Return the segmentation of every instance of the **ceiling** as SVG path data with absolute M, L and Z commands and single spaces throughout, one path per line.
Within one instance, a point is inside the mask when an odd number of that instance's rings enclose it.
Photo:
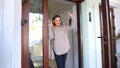
M 67 11 L 72 9 L 73 3 L 67 1 L 61 0 L 49 0 L 48 4 L 48 8 L 49 16 L 51 16 L 55 14 L 58 14 L 63 13 Z
M 59 14 L 69 10 L 72 8 L 73 4 L 74 3 L 63 0 L 48 0 L 48 12 L 49 16 L 53 15 L 54 14 Z M 30 12 L 35 13 L 42 13 L 42 9 L 43 5 L 42 2 L 44 1 L 40 0 L 30 0 L 30 5 L 31 3 L 30 8 Z
M 58 14 L 63 13 L 69 10 L 71 10 L 71 9 L 73 5 L 73 4 L 74 3 L 63 0 L 48 0 L 48 10 L 49 14 L 48 12 L 49 16 L 52 16 L 54 14 Z M 30 0 L 30 5 L 31 3 L 30 10 L 31 12 L 36 13 L 44 13 L 42 11 L 42 7 L 43 3 L 42 5 L 43 0 Z M 110 5 L 114 7 L 120 7 L 120 0 L 110 0 Z M 28 0 L 23 0 L 25 2 Z M 98 0 L 100 1 L 102 0 Z

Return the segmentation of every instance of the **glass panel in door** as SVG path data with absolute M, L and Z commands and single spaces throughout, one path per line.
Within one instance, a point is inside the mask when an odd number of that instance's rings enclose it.
M 35 68 L 43 68 L 43 42 L 42 44 L 43 40 L 43 19 L 42 4 L 43 6 L 42 2 L 44 1 L 40 0 L 30 0 L 30 4 L 29 19 L 29 45 L 30 59 L 30 68 L 32 68 L 33 65 L 34 67 Z

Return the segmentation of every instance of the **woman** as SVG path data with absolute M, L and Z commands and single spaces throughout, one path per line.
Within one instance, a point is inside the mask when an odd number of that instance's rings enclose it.
M 53 27 L 50 23 L 50 21 L 48 26 L 49 28 L 49 39 L 53 41 L 53 46 L 52 47 L 55 55 L 56 65 L 57 63 L 57 68 L 65 68 L 65 65 L 67 54 L 70 48 L 70 43 L 69 42 L 68 35 L 69 31 L 73 29 L 74 28 L 73 15 L 72 13 L 68 12 L 67 14 L 72 18 L 72 22 L 70 26 L 64 26 L 60 24 L 63 24 L 61 20 L 61 19 L 60 15 L 57 15 L 53 16 L 52 21 Z

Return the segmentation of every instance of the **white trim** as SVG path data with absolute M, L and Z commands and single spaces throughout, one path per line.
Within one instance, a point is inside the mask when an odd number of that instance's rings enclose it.
M 11 56 L 12 60 L 12 68 L 21 68 L 21 5 L 22 7 L 21 2 L 23 1 L 19 0 L 14 0 L 14 26 L 13 24 L 14 30 L 13 28 L 14 41 L 13 40 L 14 44 L 12 47 L 12 58 Z M 17 56 L 16 57 L 16 55 L 17 55 Z
M 0 0 L 0 68 L 1 68 L 2 60 L 1 62 L 2 56 L 1 58 L 2 52 L 2 48 L 1 50 L 2 46 L 2 30 L 3 18 L 3 0 Z
M 3 35 L 0 35 L 1 36 L 3 37 L 0 37 L 0 40 L 2 40 L 2 42 L 0 46 L 1 50 L 0 48 L 0 68 L 21 68 L 21 27 L 20 23 L 21 19 L 21 0 L 2 0 L 2 1 L 0 0 L 0 6 L 2 10 L 1 12 L 0 10 L 0 15 L 2 16 L 1 20 L 2 19 L 0 22 L 3 24 L 1 25 L 0 26 L 1 26 L 3 27 L 0 27 L 1 33 Z

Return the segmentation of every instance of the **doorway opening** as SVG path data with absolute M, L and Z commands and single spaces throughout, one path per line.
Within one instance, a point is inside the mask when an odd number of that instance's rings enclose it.
M 68 11 L 73 12 L 71 13 L 76 14 L 76 4 L 74 3 L 62 0 L 61 1 L 59 0 L 49 0 L 48 3 L 48 10 L 49 20 L 51 21 L 53 16 L 56 14 L 59 14 L 61 16 L 63 23 L 63 25 L 70 25 L 70 18 L 67 14 Z M 79 65 L 78 60 L 78 51 L 77 36 L 77 28 L 76 30 L 70 31 L 68 37 L 69 35 L 70 45 L 70 49 L 67 56 L 66 64 L 66 68 L 78 68 L 78 63 Z M 49 66 L 52 68 L 56 68 L 56 63 L 54 55 L 52 48 L 52 46 L 53 45 L 49 44 Z M 77 24 L 76 22 L 75 26 Z M 76 17 L 75 19 L 77 19 Z

